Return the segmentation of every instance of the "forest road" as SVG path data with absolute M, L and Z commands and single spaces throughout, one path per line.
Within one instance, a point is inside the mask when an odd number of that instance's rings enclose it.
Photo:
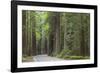
M 63 61 L 63 59 L 58 59 L 60 58 L 52 57 L 44 54 L 42 55 L 38 55 L 33 57 L 33 60 L 37 62 L 46 61 Z

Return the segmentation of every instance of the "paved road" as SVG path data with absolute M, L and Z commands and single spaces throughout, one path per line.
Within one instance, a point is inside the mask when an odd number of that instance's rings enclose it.
M 38 55 L 33 57 L 33 60 L 38 62 L 45 61 L 58 61 L 63 60 L 55 57 L 53 57 L 49 56 L 44 54 L 45 55 Z

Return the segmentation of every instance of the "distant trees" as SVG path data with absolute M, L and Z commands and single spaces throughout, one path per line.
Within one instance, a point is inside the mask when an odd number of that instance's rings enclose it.
M 49 48 L 48 51 L 49 49 L 49 54 L 54 55 L 56 55 L 58 52 L 60 48 L 60 13 L 52 12 L 49 13 L 49 19 L 50 17 L 49 22 L 50 27 L 49 38 L 49 46 L 48 44 Z M 55 26 L 55 24 L 56 24 L 56 25 Z
M 72 57 L 75 56 L 75 58 L 76 58 L 80 56 L 82 57 L 80 58 L 89 57 L 90 53 L 90 15 L 87 13 L 80 13 L 62 12 L 47 12 L 39 11 L 23 10 L 22 13 L 22 48 L 23 56 L 32 56 L 40 54 L 48 54 L 48 55 L 62 58 L 67 59 Z

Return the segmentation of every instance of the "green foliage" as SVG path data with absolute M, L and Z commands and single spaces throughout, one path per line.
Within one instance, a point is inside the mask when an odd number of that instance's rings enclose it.
M 45 36 L 47 38 L 48 37 L 49 29 L 49 23 L 47 22 L 48 18 L 48 13 L 47 12 L 37 11 L 36 12 L 36 40 L 42 39 L 43 34 L 45 39 Z
M 36 38 L 38 41 L 41 37 L 40 33 L 39 32 L 35 32 L 36 36 Z
M 89 59 L 89 57 L 87 55 L 86 57 L 80 56 L 66 56 L 62 59 L 66 59 L 75 60 L 80 59 L 78 60 L 83 59 Z
M 73 50 L 65 49 L 60 52 L 62 53 L 57 54 L 56 57 L 64 59 L 76 60 L 79 59 L 89 59 L 89 56 L 78 56 L 80 52 L 78 51 L 80 50 Z
M 44 26 L 43 24 L 43 29 L 44 31 L 48 31 L 49 27 L 49 24 L 47 22 Z
M 58 54 L 57 57 L 62 58 L 66 55 L 69 55 L 71 52 L 72 51 L 68 49 L 64 49 L 61 51 L 62 52 Z

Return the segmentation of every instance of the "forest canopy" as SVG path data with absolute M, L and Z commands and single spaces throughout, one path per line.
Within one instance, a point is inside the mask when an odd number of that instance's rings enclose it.
M 79 59 L 89 59 L 90 57 L 90 14 L 88 13 L 83 13 L 65 12 L 54 12 L 48 11 L 50 12 L 44 11 L 40 11 L 26 10 L 22 10 L 22 56 L 25 58 L 34 56 L 44 54 L 48 54 L 46 55 L 51 56 L 67 60 L 68 59 L 74 60 Z

